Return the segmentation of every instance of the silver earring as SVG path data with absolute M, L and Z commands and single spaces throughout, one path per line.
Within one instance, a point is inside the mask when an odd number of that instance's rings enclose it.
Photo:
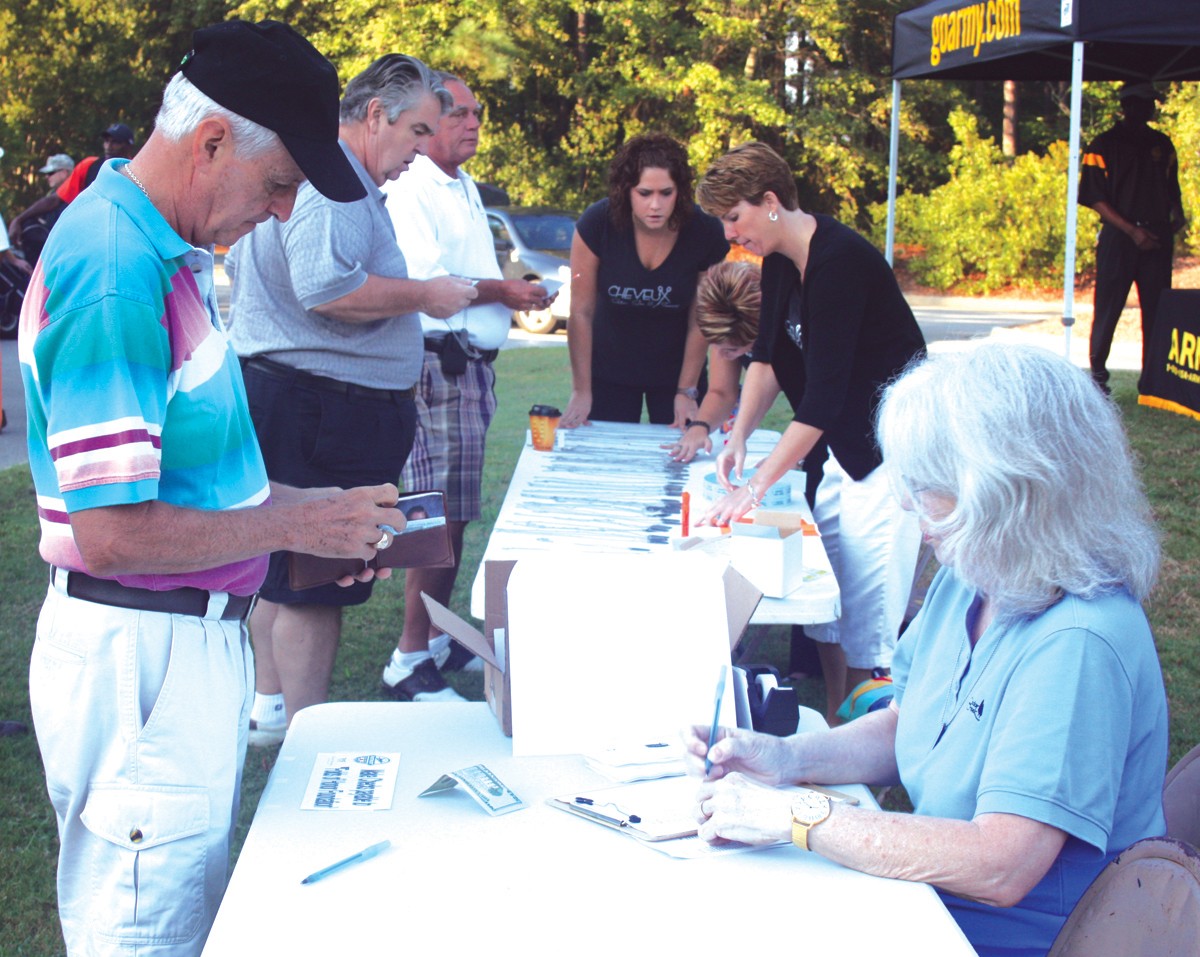
M 768 212 L 768 217 L 769 221 L 774 222 L 778 221 L 778 214 L 776 210 L 773 209 Z

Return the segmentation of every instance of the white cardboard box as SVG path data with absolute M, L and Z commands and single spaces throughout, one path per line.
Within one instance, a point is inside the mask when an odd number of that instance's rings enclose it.
M 768 597 L 783 598 L 801 586 L 805 572 L 803 562 L 804 521 L 798 513 L 758 509 L 753 513 L 754 523 L 736 522 L 731 524 L 730 562 L 735 569 Z
M 433 622 L 485 661 L 485 695 L 504 732 L 513 737 L 513 755 L 584 753 L 620 743 L 670 735 L 673 741 L 684 724 L 712 722 L 716 677 L 747 626 L 762 593 L 732 569 L 704 557 L 673 553 L 530 556 L 517 562 L 488 562 L 485 568 L 485 618 L 483 634 L 428 596 L 423 596 Z M 736 725 L 731 681 L 723 704 L 722 724 Z

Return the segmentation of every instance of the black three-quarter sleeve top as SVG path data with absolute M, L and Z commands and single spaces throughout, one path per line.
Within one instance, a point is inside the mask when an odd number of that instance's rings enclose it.
M 769 362 L 794 411 L 794 420 L 822 430 L 834 455 L 848 474 L 857 481 L 869 474 L 882 460 L 874 438 L 874 416 L 882 388 L 925 349 L 924 338 L 885 258 L 865 238 L 828 216 L 818 215 L 803 282 L 792 260 L 776 252 L 763 260 L 760 329 L 752 360 Z

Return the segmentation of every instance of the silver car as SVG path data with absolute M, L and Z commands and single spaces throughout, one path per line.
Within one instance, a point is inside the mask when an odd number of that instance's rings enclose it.
M 519 327 L 531 333 L 546 334 L 555 332 L 560 323 L 565 323 L 570 311 L 570 280 L 569 257 L 576 216 L 563 210 L 545 207 L 508 207 L 487 207 L 488 222 L 493 236 L 497 259 L 504 278 L 544 282 L 559 294 L 548 309 L 536 311 L 516 311 L 512 317 Z

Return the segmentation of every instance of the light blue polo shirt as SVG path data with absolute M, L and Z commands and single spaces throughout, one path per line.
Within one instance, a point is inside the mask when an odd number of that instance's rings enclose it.
M 918 815 L 970 820 L 983 813 L 1011 813 L 1049 824 L 1068 833 L 1067 844 L 1045 877 L 1017 907 L 1001 910 L 942 893 L 942 898 L 981 955 L 1045 954 L 1070 910 L 1103 866 L 1133 841 L 1165 833 L 1161 796 L 1168 752 L 1166 696 L 1153 638 L 1141 606 L 1125 589 L 1089 600 L 1067 596 L 1034 618 L 992 624 L 971 649 L 967 620 L 978 594 L 943 567 L 930 588 L 923 609 L 898 644 L 892 671 L 899 712 L 896 745 L 899 772 Z

